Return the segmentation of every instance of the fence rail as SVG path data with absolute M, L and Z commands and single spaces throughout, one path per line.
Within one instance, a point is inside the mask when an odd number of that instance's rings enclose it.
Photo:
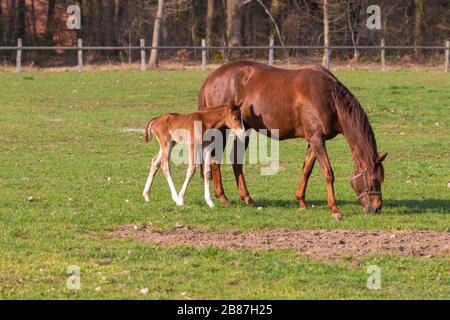
M 17 46 L 4 46 L 0 47 L 0 51 L 13 50 L 17 52 L 16 57 L 16 71 L 21 72 L 22 51 L 31 50 L 74 50 L 78 51 L 78 68 L 80 72 L 83 70 L 83 51 L 101 51 L 114 50 L 121 51 L 140 50 L 141 54 L 140 67 L 141 71 L 145 70 L 146 51 L 155 49 L 160 50 L 197 50 L 202 52 L 202 62 L 201 66 L 204 71 L 207 65 L 207 52 L 210 50 L 268 50 L 268 65 L 274 64 L 274 50 L 280 49 L 283 50 L 373 50 L 379 50 L 381 54 L 381 70 L 385 71 L 386 67 L 385 62 L 385 50 L 445 50 L 444 72 L 448 72 L 449 67 L 450 47 L 450 41 L 446 41 L 445 45 L 421 46 L 385 45 L 384 39 L 381 39 L 381 45 L 364 46 L 332 45 L 328 46 L 320 45 L 292 45 L 284 46 L 274 45 L 274 39 L 270 37 L 269 46 L 236 46 L 232 47 L 226 46 L 206 46 L 206 41 L 202 39 L 202 46 L 146 46 L 144 39 L 140 39 L 140 46 L 82 46 L 82 39 L 78 39 L 77 46 L 22 46 L 22 39 L 18 39 Z

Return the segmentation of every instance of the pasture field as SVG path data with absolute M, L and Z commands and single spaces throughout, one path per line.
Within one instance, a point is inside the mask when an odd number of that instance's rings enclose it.
M 375 132 L 380 152 L 389 152 L 385 163 L 386 179 L 383 189 L 384 206 L 380 215 L 364 215 L 350 186 L 353 164 L 349 150 L 341 135 L 327 144 L 336 179 L 336 196 L 345 218 L 339 222 L 332 219 L 326 204 L 326 188 L 320 167 L 316 165 L 307 192 L 310 210 L 298 211 L 295 196 L 307 145 L 304 140 L 283 141 L 280 145 L 280 171 L 274 176 L 259 175 L 260 165 L 246 165 L 245 170 L 249 190 L 258 207 L 248 207 L 240 201 L 230 165 L 223 167 L 224 187 L 232 203 L 228 208 L 215 201 L 216 209 L 210 210 L 203 201 L 203 184 L 197 172 L 188 190 L 184 207 L 179 208 L 171 201 L 169 189 L 161 172 L 156 176 L 149 203 L 144 203 L 141 193 L 147 176 L 149 162 L 158 149 L 157 143 L 144 144 L 141 133 L 124 129 L 143 128 L 148 119 L 163 112 L 173 111 L 188 112 L 196 109 L 196 97 L 206 72 L 177 70 L 137 72 L 47 73 L 0 73 L 0 299 L 63 299 L 120 298 L 143 299 L 249 298 L 318 299 L 450 298 L 450 256 L 421 257 L 380 253 L 331 261 L 309 258 L 290 250 L 219 249 L 214 247 L 199 249 L 184 245 L 171 247 L 112 237 L 110 232 L 125 224 L 150 225 L 155 229 L 168 230 L 179 224 L 193 228 L 212 230 L 254 231 L 279 228 L 293 229 L 405 230 L 450 231 L 450 132 L 450 75 L 438 72 L 336 72 L 337 76 L 358 98 L 367 112 Z M 367 268 L 372 264 L 381 268 L 381 290 L 367 290 Z M 68 275 L 67 268 L 73 265 L 80 267 L 80 290 L 69 290 L 66 286 Z M 172 166 L 172 174 L 178 191 L 185 176 L 185 166 Z

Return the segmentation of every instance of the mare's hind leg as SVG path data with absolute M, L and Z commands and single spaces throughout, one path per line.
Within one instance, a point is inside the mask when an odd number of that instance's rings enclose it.
M 144 188 L 143 193 L 144 198 L 147 203 L 149 200 L 149 192 L 153 182 L 153 179 L 161 164 L 162 154 L 162 149 L 160 149 L 157 155 L 153 158 L 151 163 L 149 175 Z
M 313 150 L 310 145 L 308 145 L 307 154 L 306 158 L 303 165 L 303 170 L 301 178 L 296 195 L 299 203 L 299 208 L 303 210 L 303 209 L 307 209 L 307 205 L 305 199 L 305 192 L 307 187 L 308 181 L 314 166 L 316 158 L 316 156 Z
M 175 188 L 170 172 L 170 153 L 172 148 L 174 144 L 172 141 L 167 143 L 163 149 L 162 164 L 162 166 L 163 172 L 166 178 L 171 192 L 172 198 L 173 201 L 178 204 L 179 202 L 178 195 Z
M 309 140 L 309 142 L 317 158 L 317 159 L 323 170 L 323 173 L 327 184 L 328 200 L 328 206 L 332 212 L 332 216 L 336 219 L 341 220 L 342 216 L 340 209 L 337 207 L 334 189 L 334 175 L 327 153 L 323 137 L 319 134 L 315 133 Z

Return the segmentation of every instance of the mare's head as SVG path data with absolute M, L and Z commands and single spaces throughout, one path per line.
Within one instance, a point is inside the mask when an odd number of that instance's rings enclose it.
M 351 184 L 365 213 L 377 213 L 381 211 L 382 205 L 382 199 L 381 186 L 384 180 L 384 169 L 382 163 L 386 159 L 387 153 L 382 156 L 378 157 L 372 169 L 367 169 L 360 171 L 355 171 L 351 181 Z
M 227 107 L 227 113 L 225 121 L 225 125 L 232 130 L 235 135 L 241 140 L 244 140 L 245 130 L 245 128 L 243 122 L 243 116 L 240 109 L 240 106 L 233 104 L 232 104 Z

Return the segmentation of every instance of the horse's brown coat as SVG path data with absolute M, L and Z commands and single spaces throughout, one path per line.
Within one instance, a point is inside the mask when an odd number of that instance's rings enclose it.
M 353 187 L 358 195 L 368 192 L 360 200 L 366 212 L 378 212 L 381 208 L 381 184 L 384 178 L 384 172 L 381 162 L 385 156 L 379 158 L 374 134 L 366 114 L 357 100 L 344 85 L 326 69 L 320 66 L 308 66 L 295 70 L 286 70 L 248 61 L 238 61 L 226 64 L 210 74 L 202 86 L 198 99 L 198 108 L 202 109 L 230 103 L 241 105 L 246 127 L 257 130 L 266 129 L 273 133 L 273 129 L 279 129 L 279 140 L 294 138 L 305 138 L 309 144 L 301 180 L 297 192 L 297 197 L 301 208 L 306 208 L 305 191 L 309 176 L 317 158 L 322 168 L 327 184 L 329 206 L 336 218 L 341 218 L 341 213 L 336 204 L 333 182 L 334 176 L 325 147 L 325 141 L 333 138 L 340 133 L 344 135 L 350 147 L 355 163 L 355 175 L 362 172 L 367 179 L 367 191 Z M 242 164 L 234 162 L 233 167 L 241 198 L 248 203 L 253 202 L 248 192 L 242 170 Z M 211 167 L 215 188 L 215 194 L 223 203 L 228 203 L 221 184 L 220 165 L 215 165 Z

